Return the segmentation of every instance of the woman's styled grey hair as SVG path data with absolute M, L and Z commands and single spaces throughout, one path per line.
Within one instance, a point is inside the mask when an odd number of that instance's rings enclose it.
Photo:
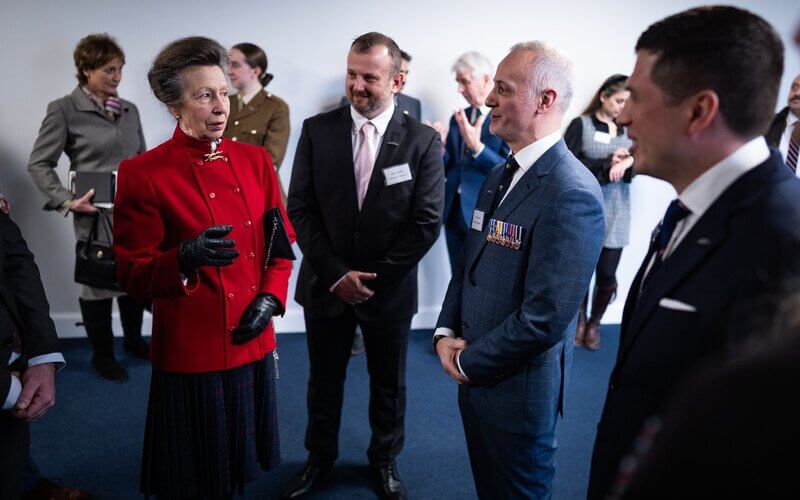
M 538 55 L 529 79 L 531 90 L 535 93 L 540 93 L 547 89 L 555 89 L 557 96 L 557 107 L 563 114 L 569 108 L 573 95 L 574 71 L 572 61 L 562 52 L 545 41 L 528 41 L 518 43 L 511 47 L 510 52 L 527 51 L 533 52 Z

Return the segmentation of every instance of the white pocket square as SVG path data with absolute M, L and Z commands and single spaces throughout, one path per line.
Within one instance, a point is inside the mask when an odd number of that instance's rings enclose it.
M 676 300 L 668 298 L 662 298 L 659 302 L 659 306 L 667 309 L 679 311 L 690 312 L 695 312 L 698 310 L 695 306 Z

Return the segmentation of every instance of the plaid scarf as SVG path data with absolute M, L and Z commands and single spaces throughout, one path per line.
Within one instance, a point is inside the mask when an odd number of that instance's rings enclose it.
M 116 96 L 111 95 L 103 102 L 86 86 L 81 86 L 81 88 L 94 104 L 95 103 L 110 119 L 115 120 L 120 116 L 122 111 L 120 99 Z

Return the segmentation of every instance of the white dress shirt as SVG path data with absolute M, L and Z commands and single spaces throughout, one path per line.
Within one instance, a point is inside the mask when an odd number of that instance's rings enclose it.
M 353 126 L 351 130 L 352 145 L 353 161 L 361 144 L 361 136 L 360 131 L 362 126 L 367 122 L 371 122 L 376 127 L 376 132 L 373 136 L 374 144 L 374 150 L 376 153 L 376 159 L 382 143 L 382 140 L 395 109 L 394 101 L 390 99 L 390 105 L 385 111 L 373 118 L 369 119 L 358 113 L 355 108 L 351 105 L 350 110 L 353 122 Z
M 692 212 L 677 223 L 675 229 L 664 253 L 664 258 L 668 258 L 682 241 L 696 223 L 708 209 L 722 194 L 731 185 L 742 176 L 765 161 L 769 158 L 769 149 L 764 138 L 760 136 L 751 140 L 712 167 L 691 183 L 678 197 L 682 204 Z
M 790 111 L 788 111 L 786 119 L 786 126 L 780 140 L 779 146 L 780 154 L 784 161 L 787 159 L 791 136 L 795 126 L 799 126 L 800 119 Z M 796 175 L 800 176 L 800 169 L 797 168 Z
M 376 130 L 373 136 L 375 156 L 373 162 L 377 159 L 384 136 L 395 110 L 394 100 L 390 100 L 390 106 L 383 112 L 371 119 L 369 119 L 358 113 L 351 104 L 350 109 L 353 124 L 351 132 L 353 159 L 354 160 L 362 141 L 360 132 L 361 128 L 365 123 L 370 122 L 374 125 Z M 328 290 L 332 292 L 340 282 L 344 279 L 345 275 L 335 282 Z
M 61 353 L 56 352 L 35 357 L 28 360 L 27 366 L 30 367 L 41 364 L 50 363 L 55 363 L 56 371 L 60 371 L 65 365 L 65 359 Z M 12 375 L 9 391 L 2 407 L 2 410 L 8 410 L 14 408 L 21 393 L 22 389 L 22 385 L 20 381 L 16 376 Z M 12 354 L 7 364 L 10 365 L 20 356 L 17 352 Z
M 513 153 L 515 159 L 520 167 L 514 174 L 506 192 L 498 205 L 498 208 L 502 204 L 521 178 L 548 150 L 560 140 L 562 135 L 559 129 L 552 133 L 524 147 L 518 153 Z M 452 329 L 444 327 L 438 327 L 434 333 L 434 337 L 441 335 L 449 337 L 455 337 L 455 333 Z M 456 362 L 461 375 L 468 378 L 461 367 L 460 362 L 460 351 L 456 357 Z

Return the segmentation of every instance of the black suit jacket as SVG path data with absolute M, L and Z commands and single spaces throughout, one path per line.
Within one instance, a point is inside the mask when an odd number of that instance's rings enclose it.
M 612 372 L 603 413 L 599 424 L 592 464 L 589 498 L 603 498 L 615 475 L 620 461 L 630 449 L 645 420 L 659 411 L 677 384 L 702 362 L 736 349 L 749 334 L 765 332 L 777 309 L 778 300 L 788 280 L 796 274 L 800 257 L 800 183 L 785 166 L 777 152 L 773 151 L 769 159 L 737 180 L 717 199 L 652 278 L 642 293 L 638 294 L 647 260 L 636 275 L 624 309 L 617 362 Z M 675 309 L 675 300 L 692 307 L 695 311 Z
M 786 128 L 786 119 L 790 109 L 786 107 L 776 114 L 765 136 L 766 141 L 770 147 L 777 148 L 779 147 L 781 138 Z
M 354 169 L 351 131 L 353 125 L 349 107 L 343 107 L 305 120 L 295 156 L 287 208 L 303 256 L 295 298 L 311 314 L 338 315 L 347 305 L 328 289 L 350 270 L 376 272 L 378 278 L 366 284 L 377 293 L 363 304 L 356 306 L 356 311 L 362 319 L 411 317 L 417 310 L 417 263 L 437 239 L 441 225 L 444 197 L 444 179 L 440 138 L 434 130 L 409 117 L 396 108 L 384 135 L 362 209 L 358 208 Z M 408 163 L 412 180 L 385 186 L 383 168 Z
M 21 338 L 23 355 L 14 365 L 22 369 L 27 359 L 59 351 L 56 331 L 49 312 L 49 305 L 42 284 L 38 269 L 18 227 L 7 214 L 0 212 L 0 290 L 0 400 L 5 401 L 10 385 L 11 376 L 7 366 L 7 360 L 11 357 L 13 339 L 12 333 L 15 329 Z
M 54 325 L 49 314 L 49 305 L 43 289 L 38 269 L 18 227 L 5 212 L 0 211 L 0 406 L 6 401 L 10 387 L 12 371 L 24 371 L 28 359 L 58 351 L 58 341 Z M 9 413 L 1 412 L 0 417 L 0 484 L 0 498 L 17 498 L 29 442 L 27 422 L 10 417 Z M 8 364 L 12 351 L 14 331 L 18 332 L 22 346 L 22 355 L 10 368 Z

